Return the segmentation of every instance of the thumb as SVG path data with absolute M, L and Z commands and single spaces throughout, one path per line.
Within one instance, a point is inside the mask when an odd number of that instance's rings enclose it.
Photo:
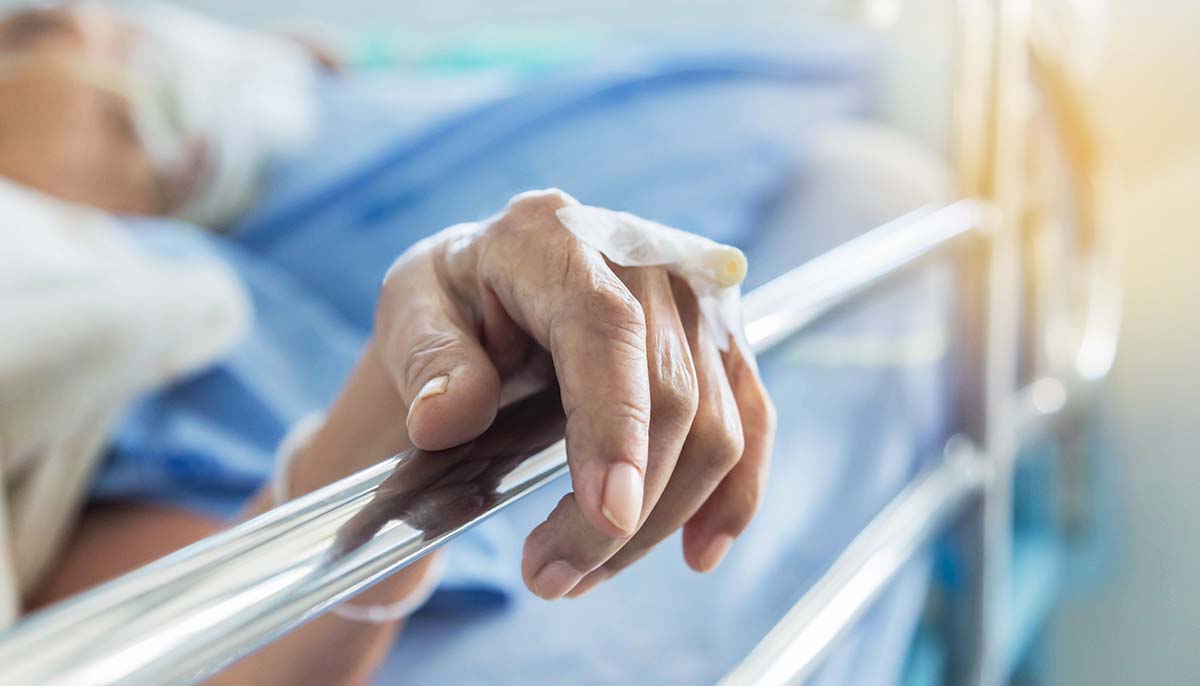
M 440 450 L 456 446 L 476 438 L 490 426 L 498 409 L 501 383 L 498 372 L 466 318 L 435 280 L 410 281 L 407 285 L 387 284 L 404 297 L 382 299 L 377 317 L 383 334 L 379 348 L 384 363 L 408 409 L 407 420 L 408 435 L 414 446 L 425 450 Z

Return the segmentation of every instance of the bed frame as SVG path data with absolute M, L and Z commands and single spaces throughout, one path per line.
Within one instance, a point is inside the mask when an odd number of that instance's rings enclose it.
M 954 6 L 955 69 L 950 120 L 952 157 L 962 199 L 946 206 L 924 208 L 841 246 L 746 295 L 747 336 L 756 351 L 766 351 L 840 307 L 931 259 L 953 260 L 959 268 L 957 432 L 939 457 L 874 518 L 803 597 L 721 683 L 738 686 L 796 683 L 812 673 L 832 645 L 877 598 L 900 569 L 934 537 L 946 535 L 957 548 L 965 581 L 952 599 L 956 626 L 950 641 L 950 683 L 996 686 L 1005 681 L 997 610 L 1010 587 L 1012 478 L 1025 442 L 1050 440 L 1070 447 L 1078 418 L 1113 363 L 1121 309 L 1108 240 L 1096 219 L 1097 184 L 1103 171 L 1070 79 L 1054 48 L 1030 40 L 1032 0 L 957 0 Z M 565 453 L 561 442 L 518 463 L 493 483 L 491 496 L 475 512 L 430 517 L 416 525 L 393 520 L 347 552 L 338 536 L 349 519 L 365 515 L 384 481 L 408 455 L 403 454 L 268 512 L 86 593 L 30 616 L 0 635 L 0 684 L 158 684 L 195 682 L 407 565 L 566 472 Z M 1066 162 L 1067 211 L 1036 202 L 1029 192 L 1030 166 L 1048 145 Z

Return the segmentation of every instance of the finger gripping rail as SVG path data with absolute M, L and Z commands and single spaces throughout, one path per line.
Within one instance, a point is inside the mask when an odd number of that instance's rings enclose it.
M 567 472 L 558 397 L 548 392 L 506 409 L 487 433 L 466 446 L 434 454 L 410 450 L 190 546 L 131 573 L 33 615 L 0 634 L 0 685 L 89 686 L 196 682 L 411 563 Z M 978 229 L 981 206 L 970 200 L 944 206 L 919 210 L 839 247 L 748 294 L 744 302 L 749 343 L 763 353 L 859 293 Z M 965 483 L 965 479 L 941 479 L 936 484 Z

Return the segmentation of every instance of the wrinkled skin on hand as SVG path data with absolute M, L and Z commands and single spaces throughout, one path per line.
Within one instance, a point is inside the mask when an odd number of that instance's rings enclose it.
M 392 474 L 380 485 L 370 503 L 339 529 L 331 555 L 335 559 L 365 544 L 390 521 L 399 521 L 423 532 L 427 541 L 468 522 L 496 503 L 501 495 L 498 491 L 501 480 L 528 459 L 564 437 L 565 420 L 557 387 L 522 399 L 500 410 L 491 427 L 479 437 L 459 446 L 439 451 L 429 451 L 413 448 L 404 453 Z
M 503 399 L 518 385 L 559 385 L 573 489 L 529 536 L 524 550 L 523 574 L 532 591 L 547 599 L 580 594 L 632 563 L 673 532 L 683 527 L 685 561 L 700 572 L 715 567 L 755 513 L 766 474 L 775 424 L 775 412 L 753 365 L 734 344 L 720 346 L 708 332 L 690 287 L 660 267 L 626 268 L 615 266 L 564 228 L 554 214 L 565 202 L 554 192 L 519 195 L 500 215 L 480 224 L 456 225 L 414 246 L 399 259 L 386 279 L 377 310 L 374 346 L 408 409 L 408 434 L 415 446 L 434 452 L 474 440 L 491 426 Z

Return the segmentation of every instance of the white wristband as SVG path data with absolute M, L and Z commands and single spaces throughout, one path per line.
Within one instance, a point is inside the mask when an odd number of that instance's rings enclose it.
M 444 562 L 441 555 L 436 555 L 426 573 L 416 588 L 405 598 L 395 603 L 384 605 L 361 605 L 345 602 L 330 609 L 331 613 L 351 621 L 378 624 L 400 621 L 414 613 L 427 602 L 434 592 L 443 570 Z M 296 422 L 281 442 L 275 457 L 271 488 L 274 504 L 278 506 L 289 500 L 289 470 L 296 455 L 323 423 L 323 414 L 313 413 Z

